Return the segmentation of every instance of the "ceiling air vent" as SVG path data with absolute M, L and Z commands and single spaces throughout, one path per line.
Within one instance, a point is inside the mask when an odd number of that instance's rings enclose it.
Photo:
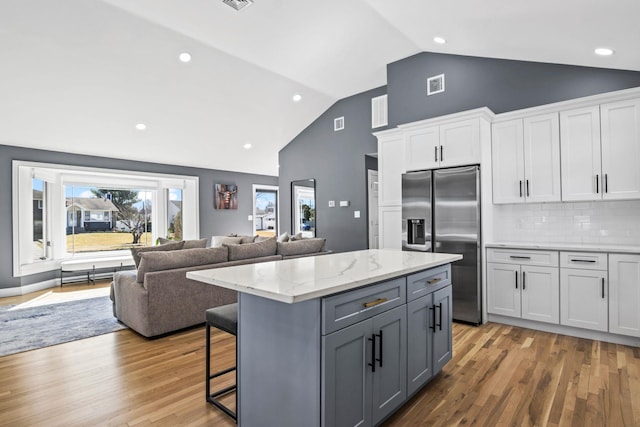
M 244 9 L 252 4 L 253 4 L 253 0 L 222 0 L 223 2 L 238 11 L 239 11 Z
M 334 121 L 334 131 L 339 131 L 344 129 L 344 115 L 343 117 L 335 118 Z
M 372 123 L 372 129 L 379 127 L 388 125 L 388 117 L 387 94 L 380 96 L 371 99 Z

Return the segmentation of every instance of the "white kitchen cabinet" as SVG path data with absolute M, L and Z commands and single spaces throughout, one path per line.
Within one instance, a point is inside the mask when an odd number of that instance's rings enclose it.
M 402 214 L 400 206 L 383 206 L 379 208 L 379 249 L 401 249 L 402 234 Z
M 599 331 L 608 331 L 608 277 L 606 261 L 606 254 L 592 253 L 577 253 L 561 252 L 560 285 L 560 324 Z M 574 266 L 579 268 L 569 268 Z
M 405 141 L 405 170 L 410 171 L 423 170 L 480 163 L 481 159 L 480 144 L 480 119 L 473 119 L 461 120 L 438 125 L 434 124 L 415 127 L 406 130 L 404 135 Z
M 401 177 L 404 172 L 404 143 L 401 133 L 395 132 L 396 133 L 382 135 L 378 136 L 379 199 L 379 206 L 400 206 L 402 198 L 401 191 Z
M 556 324 L 559 324 L 559 277 L 557 265 L 558 259 L 557 252 L 549 251 L 528 251 L 488 249 L 487 260 L 488 313 Z
M 492 161 L 493 183 L 493 200 L 494 204 L 509 203 L 542 202 L 561 201 L 560 166 L 560 151 L 559 122 L 557 113 L 536 116 L 496 123 L 492 127 Z
M 618 254 L 610 254 L 608 267 L 609 275 L 609 332 L 636 337 L 640 337 L 640 255 Z
M 640 198 L 640 99 L 629 100 L 604 104 L 600 106 L 601 121 L 602 169 L 604 176 L 604 191 L 601 196 L 606 200 Z
M 414 171 L 432 169 L 439 167 L 440 130 L 439 126 L 432 126 L 405 132 L 405 167 L 407 171 Z
M 562 196 L 563 201 L 597 200 L 602 198 L 602 184 L 600 129 L 599 106 L 587 107 L 560 112 L 561 144 Z
M 640 198 L 640 130 L 640 99 L 627 100 L 560 112 L 561 141 L 562 201 L 634 199 Z

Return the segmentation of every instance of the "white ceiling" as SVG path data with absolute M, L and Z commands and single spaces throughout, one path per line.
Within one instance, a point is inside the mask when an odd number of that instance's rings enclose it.
M 624 69 L 640 71 L 640 1 L 636 0 L 448 0 L 260 0 L 240 13 L 216 0 L 0 0 L 0 143 L 102 156 L 273 175 L 278 175 L 277 152 L 338 99 L 386 84 L 386 64 L 425 51 Z M 592 53 L 596 46 L 611 46 L 617 53 L 611 57 L 598 57 Z M 186 65 L 177 60 L 179 52 L 189 51 L 194 59 Z M 441 46 L 432 41 L 437 34 L 449 41 Z M 148 125 L 144 132 L 133 128 L 139 121 Z M 294 92 L 304 96 L 300 103 L 291 102 Z M 241 148 L 251 142 L 252 150 Z

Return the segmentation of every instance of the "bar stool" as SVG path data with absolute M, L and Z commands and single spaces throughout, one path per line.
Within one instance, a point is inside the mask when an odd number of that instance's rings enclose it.
M 234 303 L 217 307 L 206 310 L 206 400 L 218 408 L 237 421 L 237 369 L 237 349 L 236 352 L 236 366 L 219 371 L 211 374 L 210 348 L 211 342 L 210 332 L 211 326 L 233 335 L 237 337 L 237 316 L 238 304 Z M 211 393 L 211 380 L 232 371 L 236 371 L 236 379 L 235 384 Z M 236 412 L 233 411 L 219 401 L 218 397 L 224 395 L 233 391 L 236 390 Z

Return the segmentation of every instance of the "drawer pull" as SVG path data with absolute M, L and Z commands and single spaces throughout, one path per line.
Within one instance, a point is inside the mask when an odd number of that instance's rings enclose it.
M 575 262 L 590 263 L 596 263 L 596 260 L 592 260 L 578 259 L 570 259 L 571 262 Z
M 373 301 L 367 302 L 366 302 L 362 305 L 366 308 L 370 308 L 386 302 L 388 301 L 388 298 L 379 298 Z
M 519 256 L 511 255 L 510 258 L 513 259 L 520 259 L 529 260 L 532 258 L 529 256 Z
M 427 283 L 431 285 L 437 283 L 443 279 L 439 277 L 438 278 L 430 279 L 432 280 L 427 280 Z

